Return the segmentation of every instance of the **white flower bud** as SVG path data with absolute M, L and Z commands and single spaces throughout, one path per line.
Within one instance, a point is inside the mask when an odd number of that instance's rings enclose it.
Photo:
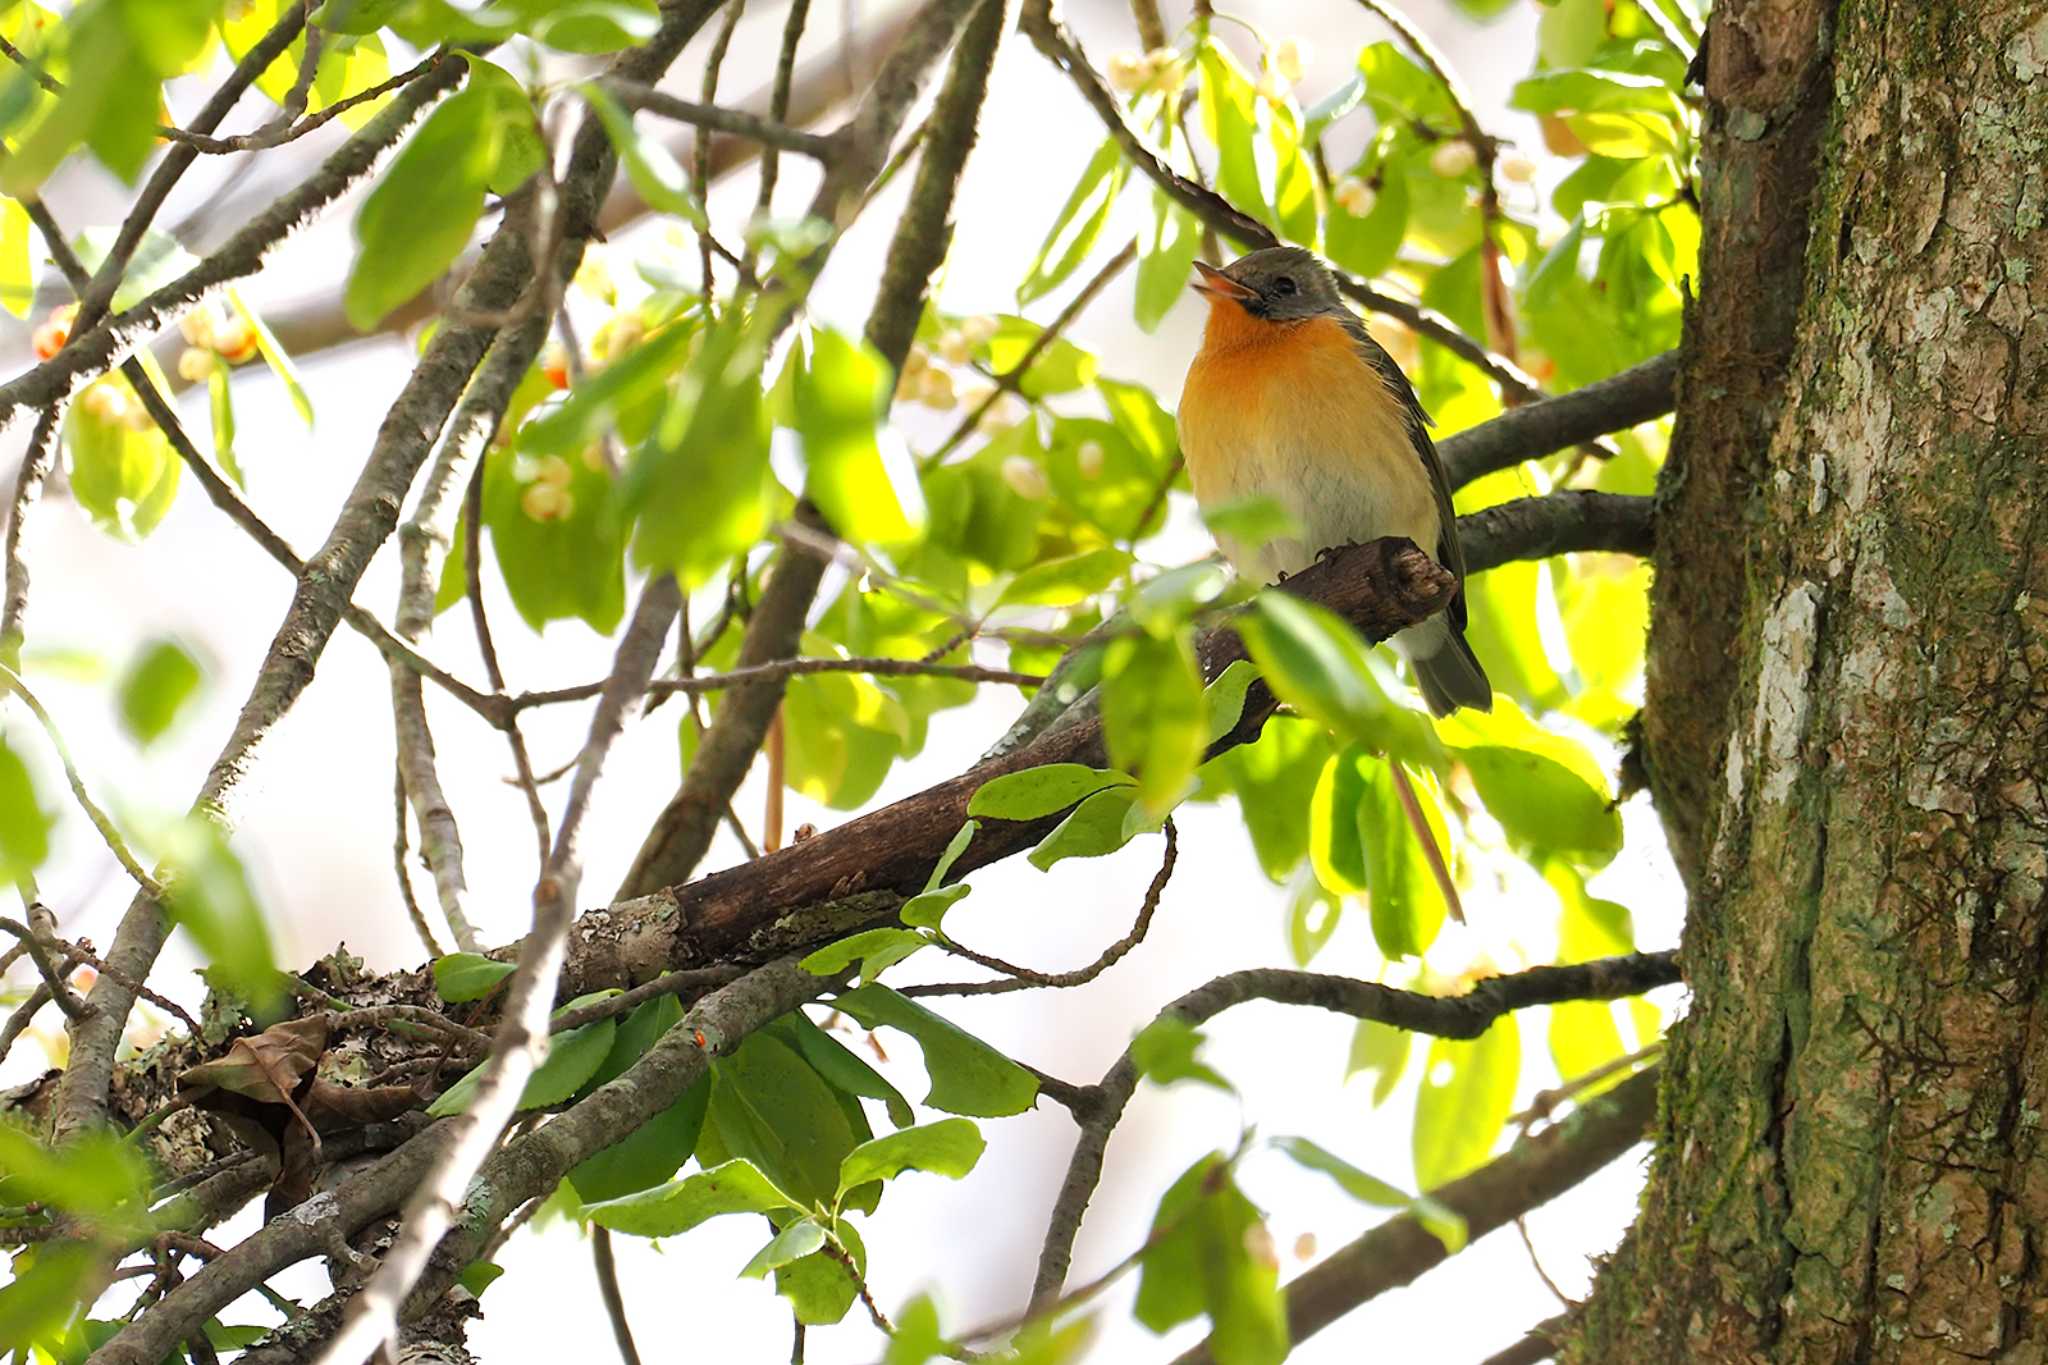
M 1299 82 L 1303 76 L 1304 56 L 1302 44 L 1298 39 L 1290 37 L 1282 40 L 1271 49 L 1270 60 L 1271 69 L 1290 86 Z
M 936 350 L 940 357 L 949 364 L 958 365 L 965 364 L 971 357 L 971 345 L 960 330 L 948 330 L 940 336 L 936 344 Z
M 1537 169 L 1535 162 L 1528 157 L 1517 153 L 1509 153 L 1500 157 L 1497 163 L 1502 177 L 1511 183 L 1528 184 L 1534 179 Z
M 1034 460 L 1027 456 L 1019 454 L 1006 458 L 999 469 L 1005 483 L 1020 497 L 1034 501 L 1046 499 L 1050 492 L 1049 482 L 1044 472 Z
M 918 377 L 918 392 L 920 401 L 927 406 L 937 409 L 949 409 L 954 406 L 955 396 L 952 378 L 949 372 L 936 368 L 927 368 Z
M 1461 139 L 1453 139 L 1439 144 L 1432 153 L 1429 164 L 1433 173 L 1444 178 L 1454 178 L 1468 173 L 1476 164 L 1477 153 L 1470 143 Z
M 979 314 L 962 319 L 959 325 L 960 334 L 973 346 L 984 345 L 996 335 L 1000 326 L 999 320 L 991 315 Z
M 553 482 L 538 481 L 527 488 L 521 498 L 521 509 L 530 520 L 543 523 L 568 517 L 573 513 L 574 501 L 566 489 Z
M 1098 478 L 1102 472 L 1105 460 L 1105 453 L 1101 443 L 1090 440 L 1082 443 L 1076 451 L 1076 462 L 1078 471 L 1083 478 L 1091 480 Z
M 1334 190 L 1334 197 L 1341 210 L 1354 217 L 1364 217 L 1370 215 L 1376 205 L 1377 194 L 1373 187 L 1354 176 L 1346 176 L 1339 181 Z
M 1109 83 L 1116 89 L 1128 93 L 1133 93 L 1141 89 L 1149 82 L 1153 73 L 1150 63 L 1143 55 L 1132 52 L 1119 52 L 1109 58 L 1107 69 Z
M 211 351 L 194 346 L 187 346 L 178 357 L 177 368 L 180 377 L 190 384 L 206 383 L 214 371 L 215 357 Z

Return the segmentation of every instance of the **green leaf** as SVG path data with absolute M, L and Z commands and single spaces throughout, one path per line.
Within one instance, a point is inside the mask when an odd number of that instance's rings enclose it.
M 1606 0 L 1555 0 L 1541 11 L 1538 23 L 1538 51 L 1545 65 L 1552 68 L 1568 68 L 1582 66 L 1590 60 L 1607 36 Z
M 1132 836 L 1126 828 L 1126 816 L 1133 808 L 1137 788 L 1132 785 L 1121 785 L 1098 791 L 1085 799 L 1032 850 L 1027 859 L 1042 872 L 1066 858 L 1102 856 L 1120 849 Z
M 1390 961 L 1423 953 L 1435 939 L 1449 910 L 1418 835 L 1409 820 L 1394 781 L 1393 762 L 1358 753 L 1356 760 L 1362 769 L 1363 786 L 1356 812 L 1375 942 Z M 1411 774 L 1411 788 L 1426 825 L 1447 865 L 1452 861 L 1448 831 L 1426 777 Z
M 925 894 L 936 893 L 958 859 L 965 853 L 979 829 L 978 821 L 971 819 L 964 823 L 947 845 L 927 879 L 924 889 Z
M 1321 606 L 1269 588 L 1254 599 L 1253 608 L 1234 621 L 1252 659 L 1278 697 L 1352 741 L 1434 769 L 1441 766 L 1441 751 L 1427 717 L 1392 702 L 1372 679 L 1365 643 L 1346 621 Z
M 241 862 L 229 846 L 225 832 L 209 818 L 195 816 L 164 826 L 156 839 L 165 868 L 164 879 L 171 918 L 186 930 L 220 976 L 222 985 L 251 1004 L 257 1014 L 266 1014 L 283 1000 L 282 977 L 275 966 L 267 925 Z
M 1111 546 L 1102 546 L 1072 555 L 1046 560 L 1018 574 L 1004 590 L 998 600 L 999 605 L 1042 605 L 1065 606 L 1102 592 L 1126 573 L 1134 560 L 1127 551 Z
M 724 1151 L 748 1159 L 806 1207 L 833 1200 L 840 1166 L 843 1157 L 869 1136 L 857 1104 L 842 1105 L 840 1093 L 804 1058 L 795 1043 L 776 1033 L 764 1032 L 749 1036 L 731 1056 L 715 1061 L 706 1135 L 715 1132 Z M 870 985 L 862 990 L 877 991 L 887 989 Z
M 1200 242 L 1200 225 L 1191 213 L 1156 187 L 1153 193 L 1153 222 L 1150 230 L 1141 237 L 1136 279 L 1135 317 L 1142 330 L 1152 333 L 1188 291 L 1190 273 Z
M 585 55 L 609 53 L 653 38 L 659 27 L 660 13 L 655 0 L 500 0 L 520 16 L 522 30 L 534 40 L 559 51 Z
M 132 661 L 118 687 L 118 710 L 125 729 L 138 743 L 147 746 L 168 731 L 197 692 L 203 677 L 198 664 L 184 648 L 171 639 L 160 639 L 144 647 Z
M 1372 205 L 1365 215 L 1354 215 L 1332 197 L 1324 219 L 1325 242 L 1329 258 L 1343 269 L 1366 278 L 1378 277 L 1393 265 L 1407 230 L 1410 208 L 1407 176 L 1394 169 L 1376 174 Z
M 906 901 L 899 911 L 899 920 L 914 928 L 939 929 L 946 911 L 970 893 L 971 887 L 963 882 L 935 891 L 924 892 Z
M 791 1033 L 805 1059 L 834 1087 L 849 1094 L 882 1101 L 892 1124 L 899 1128 L 910 1126 L 914 1117 L 911 1107 L 900 1091 L 836 1038 L 819 1027 L 799 1011 L 786 1017 L 791 1026 Z
M 560 455 L 530 456 L 501 448 L 485 455 L 483 510 L 494 556 L 514 606 L 528 626 L 537 631 L 554 620 L 581 619 L 603 635 L 615 629 L 624 613 L 624 531 L 616 506 L 614 480 L 599 451 L 592 449 L 566 458 Z
M 1520 1032 L 1514 1015 L 1500 1017 L 1476 1040 L 1435 1039 L 1431 1042 L 1417 1106 L 1413 1140 L 1414 1167 L 1422 1190 L 1431 1191 L 1485 1164 L 1512 1109 L 1521 1058 Z
M 801 1206 L 751 1163 L 743 1159 L 734 1159 L 655 1189 L 586 1205 L 584 1215 L 588 1220 L 613 1230 L 643 1237 L 674 1237 L 716 1216 L 735 1213 L 760 1214 L 783 1210 L 801 1210 Z
M 1205 37 L 1197 47 L 1196 60 L 1199 78 L 1199 104 L 1203 130 L 1217 150 L 1217 184 L 1225 197 L 1241 210 L 1270 224 L 1272 220 L 1256 162 L 1257 102 L 1256 87 L 1228 50 Z
M 898 1316 L 896 1326 L 881 1365 L 921 1365 L 943 1356 L 946 1344 L 940 1333 L 937 1309 L 928 1295 L 920 1294 L 909 1302 Z
M 1163 638 L 1174 635 L 1177 627 L 1189 622 L 1196 612 L 1220 599 L 1229 586 L 1229 575 L 1221 564 L 1211 560 L 1173 568 L 1144 581 L 1128 599 L 1127 608 L 1133 621 L 1149 634 Z
M 478 1297 L 504 1274 L 503 1267 L 492 1262 L 479 1260 L 467 1265 L 458 1278 L 458 1283 L 473 1296 Z M 251 1329 L 257 1334 L 245 1342 L 229 1342 L 215 1341 L 215 1345 L 220 1348 L 251 1345 L 269 1332 L 269 1328 L 258 1327 Z M 214 1335 L 209 1326 L 209 1338 Z
M 1298 115 L 1288 102 L 1267 103 L 1268 139 L 1273 161 L 1273 207 L 1276 226 L 1282 237 L 1313 249 L 1319 248 L 1320 194 L 1315 169 L 1304 149 L 1304 140 Z
M 436 992 L 442 1000 L 451 1003 L 462 1003 L 483 998 L 491 993 L 499 982 L 516 972 L 515 964 L 494 960 L 475 953 L 458 952 L 436 959 L 432 966 Z
M 1131 1046 L 1131 1056 L 1141 1076 L 1163 1086 L 1188 1079 L 1230 1093 L 1236 1093 L 1229 1081 L 1218 1072 L 1199 1060 L 1198 1052 L 1205 1039 L 1199 1029 L 1179 1014 L 1165 1012 L 1136 1034 Z
M 607 1018 L 551 1036 L 546 1057 L 528 1079 L 517 1105 L 518 1112 L 562 1103 L 583 1088 L 605 1062 L 612 1049 L 619 1023 L 615 1018 Z M 426 1111 L 438 1118 L 465 1112 L 474 1099 L 485 1065 L 478 1065 L 443 1093 Z
M 90 385 L 68 411 L 65 421 L 65 450 L 71 489 L 76 500 L 102 530 L 128 541 L 140 540 L 154 530 L 171 508 L 179 485 L 182 464 L 161 431 L 148 418 L 126 378 L 113 374 Z
M 1287 931 L 1290 954 L 1297 967 L 1305 968 L 1332 938 L 1341 920 L 1341 902 L 1311 877 L 1298 878 L 1289 898 L 1287 912 Z
M 857 808 L 871 798 L 910 737 L 911 726 L 902 706 L 871 679 L 848 673 L 824 673 L 793 679 L 785 693 L 783 708 L 786 748 L 785 778 L 789 788 L 837 809 Z M 818 653 L 841 653 L 824 641 L 806 638 L 806 645 Z
M 1015 296 L 1020 307 L 1052 291 L 1079 267 L 1106 225 L 1129 169 L 1114 138 L 1106 139 L 1086 167 L 1049 231 Z
M 438 279 L 467 244 L 483 208 L 486 189 L 497 165 L 500 130 L 493 98 L 467 89 L 443 101 L 411 136 L 364 202 L 354 225 L 359 250 L 345 287 L 344 308 L 350 323 L 366 332 Z
M 624 419 L 624 415 L 657 399 L 687 362 L 695 328 L 679 321 L 654 332 L 610 364 L 584 375 L 557 405 L 538 414 L 520 429 L 516 443 L 521 453 L 578 458 Z
M 1257 1209 L 1241 1194 L 1221 1153 L 1211 1153 L 1186 1171 L 1161 1199 L 1140 1264 L 1140 1281 L 1134 1311 L 1139 1321 L 1159 1333 L 1206 1312 L 1212 1327 L 1210 1349 L 1220 1365 L 1277 1365 L 1290 1351 L 1284 1303 L 1278 1288 L 1278 1268 Z
M 224 291 L 232 311 L 249 326 L 259 352 L 272 372 L 285 389 L 297 415 L 309 428 L 313 427 L 315 415 L 312 403 L 296 365 L 266 322 L 242 297 L 237 289 L 231 286 Z
M 56 1152 L 41 1143 L 12 1118 L 0 1122 L 0 1200 L 14 1207 L 35 1203 L 94 1222 L 119 1226 L 137 1224 L 146 1212 L 150 1175 L 148 1164 L 136 1147 L 107 1132 L 87 1133 Z
M 215 461 L 236 485 L 246 487 L 245 476 L 235 449 L 236 423 L 232 399 L 231 376 L 229 366 L 217 356 L 208 356 L 207 361 L 207 384 Z
M 1091 795 L 1111 788 L 1133 785 L 1134 779 L 1123 773 L 1070 763 L 1056 763 L 1024 769 L 989 779 L 976 790 L 967 808 L 971 816 L 1017 821 L 1036 820 L 1069 808 Z
M 54 827 L 54 814 L 41 806 L 27 767 L 4 738 L 0 736 L 0 879 L 11 883 L 36 870 L 48 855 L 50 830 Z
M 681 217 L 700 229 L 708 225 L 703 209 L 693 193 L 689 176 L 660 142 L 642 137 L 628 112 L 601 86 L 586 83 L 577 90 L 596 112 L 619 155 L 621 163 L 636 191 L 652 209 Z
M 686 588 L 699 586 L 724 570 L 734 556 L 752 546 L 769 528 L 779 490 L 768 469 L 769 423 L 759 377 L 776 310 L 764 306 L 749 319 L 732 309 L 705 335 L 700 351 L 685 370 L 653 436 L 643 443 L 629 464 L 623 490 L 625 506 L 638 519 L 632 554 L 639 567 L 674 571 Z
M 958 1180 L 972 1171 L 987 1145 L 976 1125 L 966 1118 L 951 1118 L 907 1129 L 863 1143 L 842 1161 L 839 1185 L 840 1195 L 871 1181 L 887 1181 L 912 1168 Z
M 1184 628 L 1165 638 L 1147 634 L 1113 639 L 1105 652 L 1101 712 L 1109 756 L 1115 767 L 1137 774 L 1136 800 L 1152 817 L 1164 814 L 1182 798 L 1206 747 L 1207 718 L 1201 673 L 1194 657 L 1191 633 Z
M 978 1117 L 1001 1117 L 1030 1109 L 1037 1094 L 1037 1080 L 1021 1066 L 937 1014 L 883 986 L 869 984 L 836 997 L 833 1004 L 869 1028 L 888 1025 L 911 1035 L 919 1043 L 932 1087 L 924 1103 L 947 1112 Z
M 843 1319 L 857 1297 L 859 1285 L 848 1269 L 826 1248 L 776 1269 L 776 1292 L 790 1301 L 795 1318 L 809 1326 L 831 1325 Z M 866 1253 L 853 1222 L 841 1219 L 836 1226 L 835 1237 L 860 1274 L 866 1274 Z
M 1212 745 L 1234 730 L 1242 717 L 1247 690 L 1258 678 L 1257 670 L 1245 660 L 1233 660 L 1205 690 L 1208 718 L 1206 743 Z
M 79 1299 L 90 1276 L 96 1281 L 103 1276 L 103 1257 L 88 1243 L 53 1243 L 15 1252 L 12 1281 L 0 1288 L 0 1340 L 16 1345 L 33 1341 L 58 1327 L 80 1308 Z
M 887 459 L 876 437 L 892 396 L 893 380 L 882 357 L 865 342 L 823 327 L 812 330 L 808 354 L 792 352 L 791 408 L 808 467 L 807 491 L 839 536 L 859 542 L 896 543 L 914 539 L 921 532 L 924 512 L 913 469 L 908 468 L 900 443 L 892 443 L 897 459 Z
M 1240 810 L 1262 869 L 1274 882 L 1285 882 L 1309 851 L 1310 803 L 1331 747 L 1322 725 L 1296 717 L 1283 715 L 1270 718 L 1255 742 L 1235 748 L 1213 760 L 1204 771 L 1216 773 L 1238 794 Z
M 126 310 L 157 289 L 182 275 L 200 262 L 168 232 L 152 229 L 145 232 L 136 245 L 111 301 L 114 311 Z M 97 271 L 106 259 L 118 236 L 118 230 L 109 226 L 83 229 L 75 235 L 72 245 L 81 265 L 89 271 Z
M 1218 540 L 1226 538 L 1240 545 L 1255 545 L 1270 541 L 1300 537 L 1304 532 L 1299 522 L 1276 498 L 1262 494 L 1254 494 L 1200 512 L 1204 522 Z
M 989 370 L 1000 375 L 1016 368 L 1037 348 L 1030 368 L 1019 381 L 1019 390 L 1025 398 L 1034 400 L 1081 389 L 1096 379 L 1097 359 L 1065 337 L 1057 337 L 1048 344 L 1040 345 L 1045 327 L 1022 316 L 1004 314 L 997 317 L 997 328 L 984 347 Z
M 22 204 L 13 198 L 0 199 L 0 306 L 18 319 L 27 319 L 33 309 L 40 270 L 40 254 L 32 248 L 33 227 Z
M 1413 1197 L 1332 1154 L 1304 1137 L 1276 1138 L 1273 1144 L 1307 1169 L 1329 1175 L 1349 1195 L 1373 1207 L 1400 1209 L 1415 1216 L 1420 1224 L 1441 1242 L 1447 1254 L 1456 1254 L 1469 1242 L 1469 1229 L 1464 1216 L 1427 1194 Z
M 1360 1020 L 1354 1032 L 1347 1061 L 1346 1080 L 1362 1074 L 1373 1076 L 1371 1102 L 1374 1108 L 1384 1104 L 1399 1083 L 1413 1049 L 1413 1034 L 1374 1020 Z
M 1366 794 L 1365 764 L 1360 761 L 1363 751 L 1353 746 L 1333 756 L 1324 764 L 1309 805 L 1308 840 L 1310 860 L 1319 884 L 1336 896 L 1353 896 L 1362 893 L 1368 884 L 1361 838 L 1363 826 L 1358 814 Z
M 1517 846 L 1534 854 L 1560 854 L 1593 866 L 1602 866 L 1619 852 L 1623 839 L 1621 820 L 1599 768 L 1582 745 L 1544 730 L 1506 699 L 1498 699 L 1493 713 L 1479 722 L 1460 722 L 1447 727 L 1445 735 L 1458 759 L 1466 765 L 1483 802 Z
M 925 935 L 910 929 L 883 927 L 860 932 L 827 945 L 805 956 L 799 964 L 803 970 L 819 976 L 834 976 L 859 961 L 863 980 L 872 981 L 884 970 L 928 945 L 930 941 Z
M 740 1273 L 740 1279 L 762 1279 L 771 1271 L 816 1252 L 825 1245 L 826 1235 L 823 1227 L 807 1216 L 786 1226 L 750 1260 Z

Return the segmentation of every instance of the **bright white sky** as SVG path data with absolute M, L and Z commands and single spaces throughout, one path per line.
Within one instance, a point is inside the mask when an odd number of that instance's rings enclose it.
M 36 679 L 96 790 L 124 811 L 177 810 L 190 798 L 229 727 L 289 596 L 290 580 L 213 511 L 189 480 L 174 513 L 144 546 L 116 545 L 53 494 L 32 527 L 31 645 L 93 648 L 117 668 L 135 642 L 169 630 L 200 650 L 214 670 L 204 704 L 146 761 L 115 730 L 105 685 Z M 421 958 L 392 886 L 391 743 L 386 669 L 371 648 L 344 630 L 324 657 L 316 684 L 267 743 L 241 795 L 238 847 L 257 879 L 286 962 L 304 963 L 339 941 L 380 969 Z M 1087 1280 L 1139 1245 L 1158 1195 L 1186 1165 L 1254 1121 L 1263 1135 L 1305 1134 L 1388 1180 L 1409 1184 L 1413 1072 L 1386 1109 L 1371 1110 L 1367 1085 L 1340 1086 L 1351 1021 L 1261 1004 L 1212 1024 L 1208 1059 L 1240 1085 L 1244 1105 L 1200 1089 L 1143 1090 L 1113 1140 L 1105 1182 L 1082 1233 L 1072 1282 Z M 1279 892 L 1258 872 L 1233 810 L 1191 806 L 1181 813 L 1181 865 L 1148 940 L 1096 985 L 1050 1002 L 1037 992 L 943 1004 L 950 1016 L 1016 1056 L 1075 1082 L 1093 1081 L 1160 1005 L 1215 974 L 1250 965 L 1288 965 Z M 918 1289 L 935 1288 L 948 1328 L 1004 1316 L 1020 1307 L 1074 1130 L 1050 1102 L 1026 1117 L 984 1123 L 989 1151 L 965 1183 L 906 1177 L 864 1228 L 878 1301 L 893 1313 Z M 1102 134 L 1093 117 L 1024 39 L 1005 49 L 966 179 L 941 302 L 951 311 L 1002 311 L 1046 226 Z M 270 379 L 252 368 L 236 384 L 253 503 L 302 551 L 319 543 L 409 362 L 407 346 L 389 338 L 309 361 L 318 430 L 305 432 Z M 621 1273 L 643 1354 L 751 1363 L 788 1359 L 788 1313 L 766 1286 L 732 1278 L 766 1235 L 758 1221 L 724 1219 L 660 1250 L 620 1238 Z M 1356 1312 L 1296 1352 L 1303 1365 L 1363 1359 L 1478 1360 L 1558 1309 L 1512 1229 L 1484 1240 L 1414 1287 Z M 1053 969 L 1084 963 L 1126 929 L 1159 857 L 1157 839 L 1041 875 L 1019 860 L 980 872 L 947 928 L 983 950 Z M 475 910 L 485 940 L 504 943 L 522 933 L 535 866 L 530 829 L 498 736 L 428 688 L 443 778 L 462 825 Z M 611 1349 L 583 1241 L 562 1226 L 515 1240 L 471 1340 L 481 1359 L 606 1359 Z M 602 902 L 677 779 L 676 711 L 668 707 L 619 743 L 587 826 L 584 903 Z M 1534 3 L 1481 30 L 1431 0 L 1408 6 L 1460 69 L 1486 123 L 1541 160 L 1534 125 L 1502 108 L 1509 86 L 1530 68 Z M 1528 1220 L 1545 1268 L 1573 1295 L 1632 1215 L 1641 1174 L 1631 1158 Z M 1072 332 L 1111 375 L 1151 384 L 1170 405 L 1195 342 L 1200 309 L 1191 299 L 1152 337 L 1134 327 L 1128 276 L 1110 287 Z M 1275 1154 L 1255 1154 L 1243 1177 L 1271 1219 L 1288 1270 L 1303 1234 L 1327 1254 L 1379 1219 Z M 108 944 L 128 891 L 112 861 L 69 810 L 42 890 L 69 932 Z M 1556 903 L 1535 880 L 1466 894 L 1473 931 L 1448 930 L 1432 961 L 1455 972 L 1483 947 L 1548 960 Z M 1595 888 L 1633 907 L 1644 948 L 1675 944 L 1682 898 L 1651 813 L 1640 798 L 1627 809 L 1628 850 Z M 1338 83 L 1360 44 L 1384 35 L 1368 14 L 1338 0 L 1310 6 L 1265 0 L 1230 8 L 1306 46 L 1309 100 Z M 603 674 L 609 647 L 579 622 L 531 635 L 499 596 L 497 638 L 514 689 L 582 682 Z M 974 706 L 938 718 L 924 756 L 895 770 L 877 801 L 899 798 L 962 769 L 1016 712 L 1018 697 L 993 688 Z M 907 176 L 843 243 L 813 299 L 818 316 L 858 329 Z M 299 298 L 304 281 L 337 282 L 350 247 L 345 211 L 295 240 L 252 294 L 272 304 Z M 1110 1295 L 1093 1361 L 1165 1360 L 1199 1333 L 1158 1341 L 1127 1318 L 1131 1282 Z M 726 70 L 729 91 L 752 91 L 770 72 L 782 7 L 758 5 L 742 24 Z M 1121 4 L 1075 0 L 1068 13 L 1096 62 L 1135 43 Z M 587 713 L 564 707 L 528 721 L 536 765 L 553 769 L 579 747 Z M 876 1359 L 881 1344 L 856 1310 L 843 1326 L 811 1333 L 809 1360 L 827 1365 Z M 1371 975 L 1379 968 L 1364 915 L 1350 915 L 1315 967 Z M 83 175 L 50 195 L 66 225 L 88 226 L 120 201 Z M 464 677 L 482 677 L 467 623 L 451 619 L 429 648 Z M 1555 1082 L 1540 1016 L 1528 1016 L 1522 1099 Z M 395 595 L 395 554 L 381 555 L 356 599 L 388 618 Z M 197 997 L 190 945 L 176 942 L 156 978 L 184 998 Z M 755 190 L 743 173 L 714 194 L 713 213 L 741 222 Z M 915 1099 L 923 1081 L 906 1039 L 884 1069 Z M 783 205 L 804 203 L 810 169 L 786 157 Z M 1130 194 L 1103 252 L 1136 227 L 1147 201 Z M 43 1060 L 25 1039 L 0 1079 L 18 1080 Z M 1178 525 L 1169 544 L 1181 559 L 1204 552 L 1199 529 Z M 904 982 L 951 973 L 929 954 L 896 970 Z M 821 51 L 842 6 L 819 3 L 811 51 Z M 314 1299 L 325 1281 L 304 1267 L 278 1287 Z M 195 172 L 171 215 L 204 200 L 211 166 Z M 789 824 L 844 820 L 792 797 Z M 18 718 L 8 731 L 17 749 L 39 756 L 42 743 Z M 758 775 L 737 802 L 751 824 L 762 806 Z M 24 334 L 14 334 L 4 369 L 27 364 Z M 206 430 L 203 402 L 185 404 L 195 430 Z M 695 55 L 674 88 L 694 94 Z M 1031 310 L 1049 319 L 1068 290 Z M 740 856 L 721 843 L 714 866 Z

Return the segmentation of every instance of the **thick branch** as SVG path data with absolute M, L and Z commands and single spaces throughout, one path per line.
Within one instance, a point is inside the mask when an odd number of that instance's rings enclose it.
M 1672 411 L 1679 353 L 1668 352 L 1614 375 L 1559 396 L 1509 409 L 1496 418 L 1442 440 L 1438 448 L 1453 487 L 1461 487 L 1486 474 L 1658 418 Z
M 837 145 L 832 137 L 801 130 L 742 110 L 681 99 L 641 84 L 611 81 L 604 86 L 622 105 L 713 131 L 723 132 L 801 154 L 822 162 L 835 155 Z
M 1568 1191 L 1640 1143 L 1656 1108 L 1660 1070 L 1651 1067 L 1585 1104 L 1565 1121 L 1522 1143 L 1480 1169 L 1429 1193 L 1462 1216 L 1474 1240 Z M 1406 1284 L 1449 1257 L 1441 1241 L 1411 1213 L 1382 1224 L 1343 1248 L 1285 1287 L 1291 1339 L 1298 1344 L 1378 1294 Z M 1212 1365 L 1207 1342 L 1179 1357 L 1173 1365 Z
M 1577 490 L 1566 490 L 1542 496 L 1512 500 L 1458 519 L 1459 537 L 1465 552 L 1468 572 L 1474 574 L 1514 561 L 1538 559 L 1569 552 L 1604 551 L 1648 557 L 1652 550 L 1654 501 L 1650 497 Z

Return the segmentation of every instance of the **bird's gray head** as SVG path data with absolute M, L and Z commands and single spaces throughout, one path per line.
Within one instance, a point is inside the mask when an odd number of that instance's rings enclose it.
M 1298 247 L 1274 247 L 1251 252 L 1219 271 L 1198 260 L 1195 265 L 1200 277 L 1192 287 L 1214 299 L 1230 299 L 1253 316 L 1274 321 L 1299 320 L 1344 309 L 1334 275 L 1311 253 Z

